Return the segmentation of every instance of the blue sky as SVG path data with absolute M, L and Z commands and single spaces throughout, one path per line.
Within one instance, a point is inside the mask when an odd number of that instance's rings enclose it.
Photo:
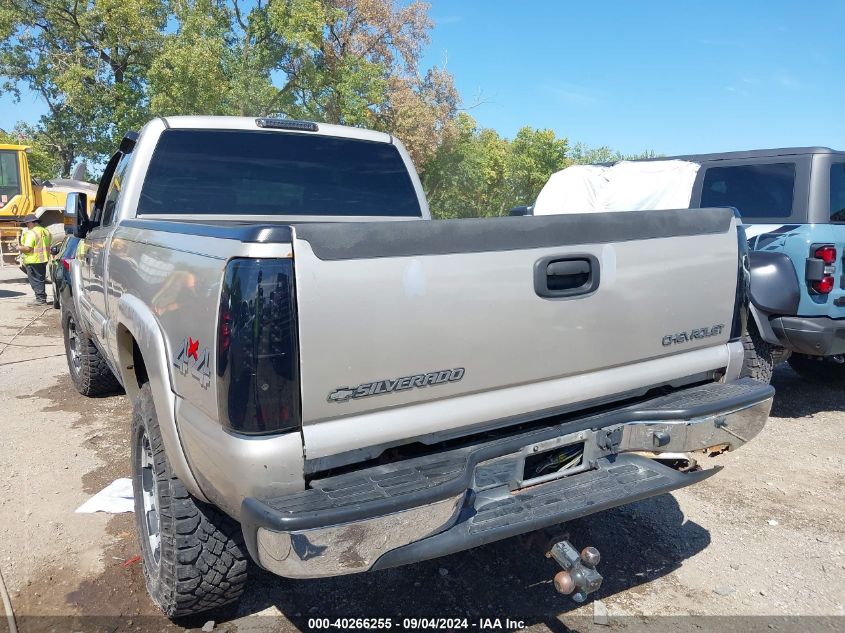
M 608 145 L 628 153 L 650 149 L 666 154 L 731 150 L 796 145 L 826 145 L 845 150 L 845 3 L 839 0 L 813 1 L 711 0 L 567 2 L 559 1 L 433 0 L 431 14 L 436 24 L 423 64 L 448 64 L 467 107 L 480 123 L 512 137 L 522 125 L 553 128 L 558 134 L 593 146 Z M 35 121 L 45 108 L 32 96 L 26 94 L 19 105 L 0 95 L 0 128 L 11 128 L 16 120 Z
M 523 125 L 552 128 L 559 134 L 592 146 L 608 145 L 628 153 L 649 149 L 665 154 L 718 151 L 798 145 L 827 145 L 845 150 L 845 2 L 797 0 L 791 2 L 750 0 L 598 1 L 579 2 L 475 0 L 434 0 L 431 14 L 437 23 L 426 58 L 428 62 L 441 64 L 445 58 L 464 100 L 471 104 L 480 93 L 483 103 L 469 112 L 481 123 L 511 137 Z

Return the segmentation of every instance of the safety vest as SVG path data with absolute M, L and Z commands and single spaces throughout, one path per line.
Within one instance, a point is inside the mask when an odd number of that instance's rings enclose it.
M 51 241 L 51 236 L 48 230 L 40 225 L 34 228 L 26 231 L 22 237 L 22 244 L 32 248 L 31 253 L 24 253 L 22 260 L 24 265 L 31 264 L 46 263 L 49 259 L 48 251 Z

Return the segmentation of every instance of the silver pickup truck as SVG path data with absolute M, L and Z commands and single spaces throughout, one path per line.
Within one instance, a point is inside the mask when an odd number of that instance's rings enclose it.
M 432 221 L 414 167 L 400 142 L 388 134 L 309 122 L 245 118 L 177 117 L 153 120 L 138 134 L 127 134 L 103 175 L 90 218 L 83 193 L 69 197 L 67 227 L 85 242 L 73 264 L 74 304 L 62 307 L 69 370 L 78 391 L 91 396 L 123 388 L 134 404 L 131 439 L 137 525 L 149 595 L 168 616 L 194 614 L 238 600 L 244 589 L 249 559 L 282 577 L 309 578 L 378 570 L 429 559 L 542 528 L 699 482 L 719 468 L 701 469 L 689 452 L 719 453 L 740 447 L 762 430 L 771 406 L 773 388 L 740 377 L 747 304 L 747 243 L 730 209 L 711 209 Z M 559 590 L 581 599 L 598 586 L 595 551 L 557 542 L 550 552 L 564 568 L 555 579 Z

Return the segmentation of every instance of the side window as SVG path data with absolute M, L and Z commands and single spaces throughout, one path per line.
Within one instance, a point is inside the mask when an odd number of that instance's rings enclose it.
M 708 167 L 704 177 L 701 201 L 701 207 L 722 207 L 729 206 L 737 208 L 743 219 L 766 218 L 786 218 L 792 214 L 796 168 L 795 163 L 776 163 L 720 167 Z
M 9 150 L 0 151 L 0 207 L 5 206 L 11 198 L 21 193 L 21 186 L 19 176 L 19 169 L 17 152 Z
M 123 180 L 129 161 L 131 154 L 126 154 L 121 157 L 116 167 L 105 197 L 100 225 L 103 226 L 109 226 L 114 222 L 117 203 L 122 189 Z
M 830 219 L 834 222 L 845 222 L 845 163 L 834 163 L 831 165 L 830 178 Z

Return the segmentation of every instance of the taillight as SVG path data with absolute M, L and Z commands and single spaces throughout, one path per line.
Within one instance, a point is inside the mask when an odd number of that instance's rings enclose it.
M 217 386 L 218 406 L 223 423 L 236 433 L 265 434 L 297 430 L 300 425 L 300 407 L 295 294 L 292 259 L 232 259 L 226 266 L 221 294 L 217 330 Z
M 221 306 L 219 317 L 218 346 L 218 352 L 228 352 L 231 343 L 232 321 L 232 315 L 227 306 Z
M 830 245 L 826 245 L 818 248 L 814 251 L 815 258 L 821 259 L 825 265 L 833 265 L 836 261 L 837 252 L 835 247 Z
M 70 271 L 70 259 L 68 258 L 62 258 L 61 262 L 63 267 L 66 271 Z
M 825 295 L 831 293 L 835 285 L 834 276 L 836 272 L 837 250 L 834 245 L 826 244 L 815 244 L 810 247 L 810 255 L 806 262 L 806 278 L 812 292 Z
M 829 294 L 833 290 L 834 286 L 834 277 L 827 275 L 820 280 L 814 281 L 811 284 L 812 289 L 816 292 L 820 294 Z

